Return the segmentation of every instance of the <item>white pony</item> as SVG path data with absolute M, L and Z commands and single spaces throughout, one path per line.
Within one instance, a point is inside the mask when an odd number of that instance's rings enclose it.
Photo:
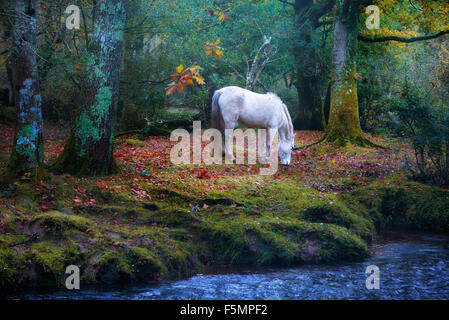
M 267 153 L 266 156 L 269 160 L 272 141 L 277 131 L 279 135 L 280 144 L 279 142 L 278 154 L 283 165 L 289 165 L 291 160 L 291 153 L 294 146 L 295 135 L 293 131 L 293 127 L 290 115 L 286 106 L 275 93 L 259 94 L 239 87 L 231 86 L 215 91 L 212 100 L 211 124 L 213 128 L 218 129 L 225 137 L 226 133 L 226 129 L 234 129 L 237 123 L 252 128 L 267 129 L 266 149 Z M 232 150 L 230 144 L 225 144 L 225 154 L 232 156 Z

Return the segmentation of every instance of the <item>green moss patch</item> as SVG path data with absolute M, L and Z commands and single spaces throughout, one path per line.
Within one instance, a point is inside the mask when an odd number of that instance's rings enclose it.
M 53 211 L 45 213 L 36 216 L 32 221 L 41 223 L 41 225 L 45 227 L 47 233 L 50 233 L 58 235 L 62 234 L 65 231 L 71 230 L 86 231 L 90 227 L 92 227 L 92 224 L 90 220 L 81 216 L 69 215 L 62 213 L 58 211 Z

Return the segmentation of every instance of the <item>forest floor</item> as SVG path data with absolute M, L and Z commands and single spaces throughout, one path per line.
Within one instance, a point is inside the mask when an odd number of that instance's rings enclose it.
M 169 158 L 172 142 L 166 137 L 155 137 L 142 141 L 135 136 L 124 136 L 115 140 L 114 154 L 122 172 L 107 177 L 79 178 L 67 175 L 51 176 L 45 181 L 36 181 L 32 175 L 25 176 L 3 190 L 0 199 L 0 293 L 32 286 L 62 287 L 64 283 L 66 265 L 80 265 L 83 284 L 107 283 L 154 282 L 170 278 L 181 278 L 200 272 L 204 266 L 225 264 L 282 265 L 359 260 L 370 254 L 368 245 L 382 228 L 398 227 L 442 231 L 449 231 L 449 190 L 417 183 L 406 178 L 404 158 L 413 156 L 410 147 L 398 138 L 370 136 L 371 141 L 389 147 L 385 149 L 354 147 L 339 147 L 325 143 L 292 152 L 292 164 L 271 176 L 258 175 L 259 165 L 172 165 Z M 54 126 L 45 126 L 45 155 L 47 163 L 56 158 L 62 151 L 68 131 Z M 4 166 L 8 159 L 13 133 L 12 126 L 0 125 L 0 166 Z M 296 146 L 306 145 L 319 140 L 323 132 L 297 131 Z

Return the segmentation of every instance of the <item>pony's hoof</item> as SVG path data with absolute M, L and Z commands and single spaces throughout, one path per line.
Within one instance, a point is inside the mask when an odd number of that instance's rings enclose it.
M 266 164 L 270 163 L 270 158 L 268 157 L 260 157 L 259 159 L 259 163 L 262 164 Z
M 226 163 L 234 163 L 236 162 L 236 158 L 233 156 L 231 157 L 225 156 L 225 159 Z

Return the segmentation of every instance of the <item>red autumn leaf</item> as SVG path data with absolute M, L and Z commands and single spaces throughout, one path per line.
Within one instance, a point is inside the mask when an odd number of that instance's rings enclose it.
M 99 188 L 103 189 L 106 188 L 106 184 L 102 181 L 97 184 Z
M 210 179 L 211 177 L 208 170 L 206 169 L 201 169 L 199 173 L 197 174 L 197 178 L 202 179 Z

